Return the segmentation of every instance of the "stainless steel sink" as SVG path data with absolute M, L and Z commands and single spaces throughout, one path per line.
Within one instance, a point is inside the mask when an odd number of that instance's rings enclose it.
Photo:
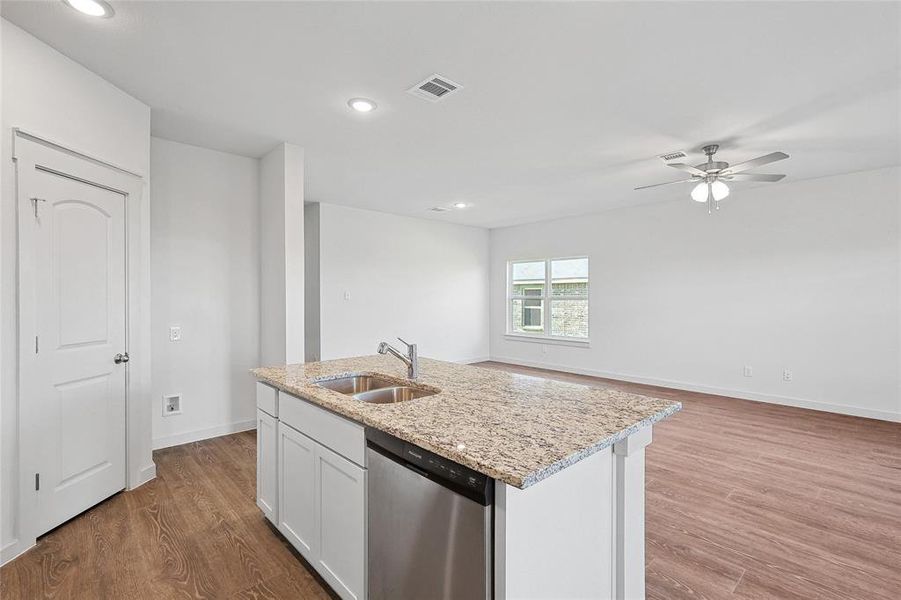
M 434 395 L 437 391 L 408 386 L 399 385 L 395 382 L 377 376 L 367 375 L 355 375 L 316 382 L 318 386 L 351 396 L 355 399 L 360 401 L 377 404 L 385 404 L 401 402 L 423 397 Z
M 317 382 L 317 385 L 343 394 L 352 395 L 397 385 L 394 382 L 377 377 L 368 375 L 357 375 L 328 380 Z
M 365 402 L 377 404 L 385 404 L 401 402 L 412 400 L 418 398 L 434 395 L 436 392 L 424 389 L 405 386 L 397 386 L 393 387 L 386 387 L 370 391 L 354 394 L 353 397 L 358 400 Z

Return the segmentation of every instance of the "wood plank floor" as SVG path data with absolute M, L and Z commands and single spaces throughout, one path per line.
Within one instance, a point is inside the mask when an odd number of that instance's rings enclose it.
M 654 439 L 646 454 L 646 579 L 648 600 L 699 599 L 771 599 L 898 600 L 901 596 L 901 424 L 831 414 L 669 389 L 495 363 L 479 365 L 681 401 L 684 410 L 654 428 Z
M 157 478 L 134 491 L 120 493 L 44 536 L 34 549 L 0 569 L 0 597 L 4 600 L 44 598 L 105 600 L 148 599 L 270 599 L 293 598 L 328 600 L 332 597 L 325 584 L 316 578 L 300 556 L 269 526 L 255 504 L 255 471 L 256 443 L 255 432 L 246 432 L 156 451 Z
M 649 600 L 770 598 L 774 599 L 897 600 L 901 586 L 901 425 L 495 363 L 482 366 L 681 400 L 685 410 L 655 428 L 654 441 L 647 451 L 647 590 Z M 255 437 L 249 432 L 157 451 L 158 478 L 137 490 L 119 494 L 43 537 L 36 548 L 0 569 L 0 598 L 158 599 L 177 598 L 330 598 L 327 588 L 265 521 L 254 504 Z

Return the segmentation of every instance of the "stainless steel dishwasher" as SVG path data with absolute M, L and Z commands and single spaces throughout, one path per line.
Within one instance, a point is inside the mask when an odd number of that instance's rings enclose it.
M 468 600 L 492 597 L 492 540 L 494 479 L 379 431 L 367 428 L 368 502 L 368 591 L 370 600 Z

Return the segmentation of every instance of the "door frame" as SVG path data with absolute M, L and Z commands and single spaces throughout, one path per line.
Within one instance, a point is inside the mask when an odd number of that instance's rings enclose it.
M 38 532 L 34 484 L 36 466 L 35 440 L 28 434 L 30 425 L 22 411 L 21 384 L 25 367 L 34 360 L 34 346 L 36 306 L 33 255 L 26 251 L 33 243 L 33 209 L 29 192 L 33 188 L 37 170 L 47 171 L 122 194 L 125 202 L 126 278 L 126 349 L 131 358 L 126 367 L 126 457 L 126 489 L 133 489 L 154 478 L 156 469 L 152 459 L 151 441 L 150 382 L 150 238 L 149 204 L 145 192 L 146 183 L 140 175 L 65 147 L 49 140 L 16 128 L 13 132 L 13 158 L 16 176 L 17 248 L 17 321 L 18 325 L 17 386 L 18 505 L 15 509 L 17 532 L 15 547 L 4 548 L 3 563 L 35 545 Z

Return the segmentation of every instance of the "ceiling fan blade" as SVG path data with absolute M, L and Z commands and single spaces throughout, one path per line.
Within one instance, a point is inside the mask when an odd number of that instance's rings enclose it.
M 633 190 L 638 190 L 656 187 L 667 185 L 697 181 L 697 178 L 690 178 L 681 180 L 643 186 L 637 187 Z
M 757 181 L 774 182 L 779 181 L 787 175 L 781 174 L 768 174 L 746 173 L 738 173 L 723 176 L 722 178 L 730 181 L 734 180 L 741 181 Z
M 788 158 L 790 156 L 782 152 L 774 152 L 772 153 L 730 166 L 724 172 L 724 174 L 729 174 L 742 172 L 760 166 Z
M 667 166 L 681 170 L 689 173 L 696 176 L 703 177 L 707 176 L 706 172 L 690 165 L 685 164 L 681 163 L 667 163 Z

